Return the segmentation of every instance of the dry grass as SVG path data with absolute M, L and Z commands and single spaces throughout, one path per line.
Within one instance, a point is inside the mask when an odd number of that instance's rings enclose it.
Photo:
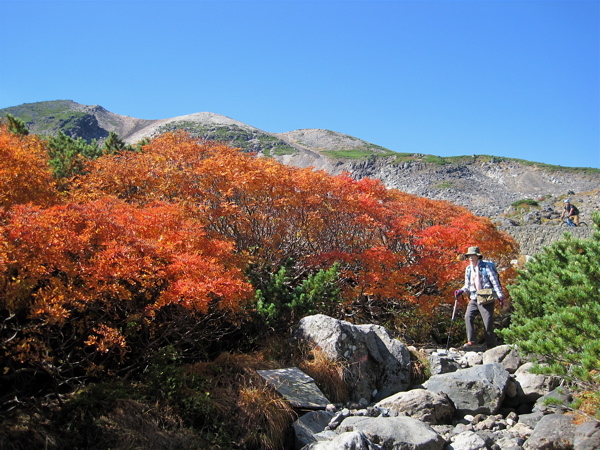
M 424 351 L 420 350 L 411 350 L 410 353 L 411 364 L 410 369 L 410 378 L 412 384 L 419 384 L 423 382 L 428 379 L 431 375 L 429 364 L 429 359 L 427 355 Z
M 190 364 L 178 370 L 171 370 L 171 365 L 160 368 L 161 377 L 154 381 L 155 385 L 147 384 L 148 380 L 136 386 L 125 383 L 92 387 L 59 409 L 52 419 L 45 421 L 36 415 L 27 416 L 29 421 L 15 417 L 14 426 L 5 422 L 0 429 L 0 448 L 19 450 L 27 448 L 84 448 L 86 442 L 92 442 L 100 448 L 209 448 L 208 445 L 218 445 L 222 448 L 243 448 L 247 450 L 294 448 L 293 422 L 297 419 L 297 414 L 285 399 L 268 385 L 255 371 L 297 366 L 310 375 L 328 398 L 334 402 L 342 402 L 347 396 L 347 388 L 344 382 L 345 365 L 338 361 L 331 361 L 318 349 L 299 352 L 279 341 L 263 351 L 249 354 L 223 353 L 213 361 Z M 60 428 L 61 424 L 68 424 L 69 432 Z
M 345 363 L 341 361 L 334 361 L 327 357 L 324 352 L 317 348 L 312 348 L 308 353 L 307 357 L 298 364 L 299 368 L 313 378 L 325 396 L 334 403 L 340 403 L 346 401 L 348 397 L 348 387 L 344 380 L 344 373 L 347 367 Z
M 585 391 L 578 395 L 577 396 L 578 410 L 581 412 L 576 420 L 577 422 L 582 423 L 593 418 L 600 421 L 600 393 L 591 391 Z
M 47 411 L 31 411 L 31 414 L 22 414 L 13 418 L 5 418 L 0 429 L 0 448 L 10 450 L 23 450 L 32 448 L 49 449 L 76 448 L 109 448 L 117 450 L 124 449 L 143 448 L 148 450 L 186 448 L 190 449 L 205 448 L 209 443 L 203 440 L 202 436 L 194 431 L 185 427 L 181 418 L 170 406 L 164 403 L 149 404 L 130 399 L 116 399 L 104 413 L 95 417 L 93 421 L 85 423 L 84 416 L 95 413 L 81 408 L 74 412 L 75 415 L 68 417 L 60 413 L 57 403 L 47 406 L 59 413 L 55 416 Z M 44 418 L 43 413 L 49 416 Z
M 266 383 L 255 371 L 260 370 L 277 368 L 277 363 L 266 359 L 263 353 L 241 354 L 222 353 L 213 362 L 197 363 L 188 368 L 189 373 L 202 376 L 210 379 L 210 395 L 211 403 L 223 421 L 235 436 L 236 444 L 245 448 L 271 450 L 286 448 L 292 435 L 291 426 L 297 416 L 287 401 L 271 388 Z
M 133 400 L 124 399 L 116 401 L 113 409 L 107 414 L 99 418 L 96 423 L 102 431 L 102 437 L 111 448 L 118 449 L 143 448 L 148 449 L 164 449 L 185 447 L 190 448 L 198 448 L 198 436 L 183 426 L 183 422 L 173 410 L 167 405 L 157 404 L 153 406 L 148 406 Z
M 248 430 L 241 440 L 240 444 L 247 448 L 258 448 L 268 450 L 274 450 L 285 448 L 290 435 L 290 429 L 293 422 L 297 417 L 294 411 L 287 401 L 264 383 L 256 384 L 249 382 L 247 386 L 242 386 L 238 393 L 237 410 L 238 408 L 237 422 L 241 429 Z

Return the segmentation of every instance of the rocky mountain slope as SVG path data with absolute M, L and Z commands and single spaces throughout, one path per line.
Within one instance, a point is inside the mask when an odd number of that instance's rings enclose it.
M 328 130 L 316 129 L 296 130 L 284 133 L 270 133 L 222 115 L 205 112 L 158 120 L 139 119 L 112 113 L 99 106 L 82 105 L 68 100 L 25 104 L 0 110 L 0 117 L 11 114 L 24 120 L 31 132 L 44 135 L 53 135 L 60 130 L 73 137 L 102 141 L 113 131 L 128 143 L 135 143 L 144 138 L 151 138 L 167 131 L 184 129 L 197 136 L 226 143 L 263 156 L 272 157 L 286 164 L 302 167 L 312 167 L 334 174 L 348 172 L 355 178 L 371 177 L 381 179 L 386 186 L 433 199 L 447 200 L 467 207 L 477 214 L 495 218 L 516 212 L 510 204 L 523 199 L 545 200 L 546 208 L 557 208 L 567 195 L 576 194 L 575 202 L 585 203 L 587 212 L 598 208 L 598 190 L 600 186 L 600 170 L 550 166 L 526 161 L 483 155 L 460 156 L 448 158 L 419 154 L 401 154 L 354 137 Z

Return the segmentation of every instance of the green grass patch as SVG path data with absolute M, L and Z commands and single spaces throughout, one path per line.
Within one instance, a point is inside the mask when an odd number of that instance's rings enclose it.
M 365 143 L 362 145 L 350 148 L 341 148 L 334 150 L 317 149 L 323 154 L 331 158 L 338 159 L 363 159 L 371 157 L 385 157 L 396 156 L 397 153 L 381 146 Z
M 449 180 L 445 180 L 435 185 L 434 188 L 445 190 L 449 189 L 453 187 L 453 183 Z
M 438 165 L 442 165 L 452 163 L 456 164 L 473 163 L 493 163 L 512 162 L 527 166 L 537 167 L 546 171 L 557 172 L 578 173 L 592 175 L 596 175 L 600 174 L 600 169 L 581 167 L 567 167 L 536 162 L 513 158 L 501 157 L 483 154 L 452 156 L 443 157 L 432 155 L 416 153 L 395 153 L 396 158 L 394 159 L 393 164 L 399 164 L 405 162 L 411 162 L 415 161 Z
M 532 199 L 526 198 L 528 199 L 523 199 L 516 201 L 511 204 L 512 207 L 517 208 L 521 208 L 538 207 L 539 203 L 536 201 Z
M 414 153 L 394 153 L 395 158 L 392 164 L 400 164 L 406 162 L 422 162 L 427 164 L 438 165 L 443 165 L 447 164 L 451 162 L 450 158 L 442 157 L 434 155 Z
M 600 174 L 600 169 L 585 167 L 567 167 L 558 165 L 554 165 L 543 163 L 529 161 L 520 159 L 508 158 L 502 158 L 502 160 L 511 161 L 517 162 L 527 166 L 534 166 L 553 172 L 559 171 L 561 172 L 582 173 L 591 175 L 595 175 Z
M 444 165 L 450 163 L 445 158 L 433 155 L 426 155 L 423 159 L 423 161 L 430 164 L 439 165 Z
M 71 101 L 48 101 L 21 105 L 0 110 L 0 117 L 5 117 L 8 113 L 24 121 L 32 133 L 43 135 L 46 134 L 53 134 L 58 130 L 67 131 L 77 124 L 78 120 L 88 115 L 83 112 L 74 110 L 75 103 Z
M 338 159 L 361 159 L 370 157 L 374 157 L 389 156 L 387 155 L 382 155 L 374 152 L 367 148 L 362 147 L 358 148 L 351 149 L 329 150 L 324 150 L 320 152 L 331 158 Z

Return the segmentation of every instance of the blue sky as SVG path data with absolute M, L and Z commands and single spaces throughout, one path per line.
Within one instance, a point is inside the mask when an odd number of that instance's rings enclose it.
M 422 153 L 446 156 L 481 154 L 511 157 L 572 167 L 600 167 L 600 2 L 596 0 L 396 0 L 329 0 L 239 0 L 54 1 L 0 0 L 0 109 L 32 102 L 65 99 L 88 105 L 100 105 L 114 113 L 145 119 L 159 119 L 206 111 L 221 114 L 272 133 L 305 128 L 321 128 L 348 134 L 399 152 Z

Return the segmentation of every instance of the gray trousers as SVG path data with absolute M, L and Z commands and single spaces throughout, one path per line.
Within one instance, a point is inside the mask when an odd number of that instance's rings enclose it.
M 475 332 L 474 321 L 478 313 L 481 315 L 485 331 L 485 337 L 487 348 L 493 348 L 496 344 L 496 337 L 494 331 L 494 311 L 495 301 L 484 305 L 478 305 L 477 300 L 475 299 L 471 299 L 467 307 L 465 315 L 465 320 L 467 336 L 467 341 L 475 342 Z

